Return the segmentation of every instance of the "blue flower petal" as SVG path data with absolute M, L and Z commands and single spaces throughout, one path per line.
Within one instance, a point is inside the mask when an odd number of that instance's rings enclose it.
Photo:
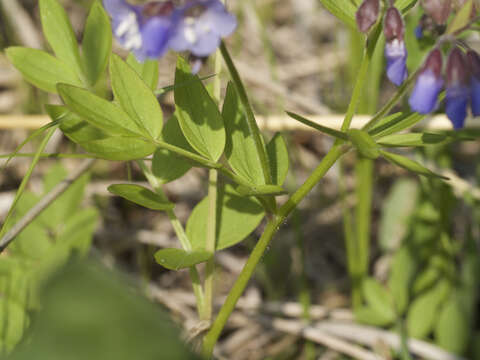
M 453 124 L 455 129 L 458 129 L 463 127 L 465 119 L 467 115 L 467 107 L 470 94 L 470 90 L 467 86 L 463 86 L 459 85 L 459 86 L 448 87 L 446 90 L 446 114 Z
M 413 111 L 423 114 L 427 114 L 433 111 L 436 107 L 438 95 L 442 88 L 443 84 L 443 79 L 440 77 L 436 77 L 434 73 L 429 69 L 425 69 L 418 77 L 413 91 L 409 99 L 409 103 Z
M 136 52 L 137 57 L 157 58 L 163 56 L 168 49 L 168 43 L 171 30 L 171 21 L 166 17 L 160 17 L 156 16 L 149 19 L 141 28 L 142 43 L 142 48 Z
M 473 77 L 472 75 L 470 87 L 471 85 L 471 102 L 472 114 L 475 116 L 480 116 L 480 80 L 474 76 Z

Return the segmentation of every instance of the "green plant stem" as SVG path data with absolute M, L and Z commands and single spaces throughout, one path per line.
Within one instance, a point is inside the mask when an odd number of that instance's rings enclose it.
M 205 249 L 213 254 L 215 253 L 216 247 L 217 204 L 217 191 L 218 175 L 217 171 L 212 169 L 209 173 L 208 200 L 209 204 L 207 225 L 206 244 Z M 215 264 L 214 255 L 206 264 L 205 281 L 205 320 L 212 320 L 213 295 Z
M 203 343 L 203 353 L 205 357 L 210 358 L 213 352 L 214 347 L 230 315 L 234 309 L 237 302 L 247 285 L 272 238 L 289 215 L 324 176 L 327 172 L 343 154 L 349 150 L 349 147 L 342 144 L 343 140 L 337 140 L 334 145 L 325 156 L 317 167 L 304 183 L 269 220 L 263 233 L 253 250 L 245 265 L 227 297 L 220 311 L 211 328 L 204 338 Z M 347 131 L 349 127 L 359 101 L 366 78 L 364 71 L 360 71 L 358 75 L 348 110 L 342 125 L 342 131 Z M 244 101 L 247 100 L 247 105 L 250 110 L 246 94 L 234 65 L 223 43 L 222 42 L 220 49 L 232 77 L 237 86 L 239 83 L 244 96 Z M 365 67 L 364 62 L 368 64 L 380 34 L 381 26 L 377 26 L 373 36 L 362 61 L 361 70 Z M 265 150 L 262 142 L 262 149 Z M 258 131 L 256 136 L 260 136 Z
M 373 161 L 364 157 L 359 156 L 355 165 L 356 177 L 357 182 L 356 189 L 356 196 L 357 200 L 355 212 L 356 237 L 352 240 L 356 243 L 354 247 L 355 251 L 347 255 L 355 263 L 352 275 L 352 300 L 354 309 L 360 307 L 362 302 L 361 287 L 364 279 L 368 272 L 370 246 L 372 197 L 373 181 Z
M 263 233 L 253 250 L 245 265 L 231 290 L 210 330 L 204 338 L 203 349 L 204 354 L 208 359 L 211 355 L 214 347 L 230 315 L 234 309 L 237 302 L 247 285 L 272 238 L 288 216 L 321 179 L 339 158 L 344 154 L 347 149 L 343 146 L 335 145 L 326 155 L 322 160 L 318 166 L 306 181 L 289 199 L 279 210 L 277 215 L 275 215 L 269 220 Z
M 265 183 L 267 184 L 272 184 L 272 179 L 270 171 L 269 162 L 263 140 L 262 140 L 259 128 L 255 119 L 254 113 L 248 98 L 246 91 L 236 68 L 224 43 L 222 42 L 220 46 L 220 50 L 235 87 L 235 89 L 244 108 L 246 115 L 249 130 L 252 135 L 261 165 Z
M 205 308 L 205 296 L 201 284 L 199 274 L 195 266 L 191 266 L 189 270 L 192 283 L 192 287 L 196 298 L 197 310 L 200 318 L 204 318 Z M 191 243 L 180 221 L 172 208 L 168 210 L 166 210 L 167 215 L 182 246 L 185 251 L 192 251 Z M 166 197 L 163 191 L 161 182 L 158 180 L 145 163 L 141 160 L 137 160 L 137 162 L 147 180 L 155 191 L 158 194 L 166 199 Z

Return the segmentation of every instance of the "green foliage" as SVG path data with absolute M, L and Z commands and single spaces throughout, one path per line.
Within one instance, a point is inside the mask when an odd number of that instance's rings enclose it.
M 60 196 L 38 217 L 23 230 L 9 247 L 8 256 L 0 257 L 0 290 L 3 294 L 0 304 L 2 308 L 0 319 L 0 351 L 10 352 L 20 340 L 29 323 L 30 311 L 38 308 L 38 289 L 46 278 L 74 254 L 84 256 L 88 252 L 92 238 L 98 219 L 98 213 L 92 208 L 81 208 L 81 203 L 88 176 L 85 175 L 79 179 Z M 44 192 L 48 192 L 66 176 L 66 172 L 61 165 L 55 165 L 47 173 L 44 180 Z M 19 219 L 33 206 L 38 202 L 40 197 L 30 192 L 25 192 L 18 204 L 15 218 Z
M 157 88 L 159 76 L 158 60 L 154 60 L 150 59 L 146 60 L 143 62 L 139 62 L 131 52 L 128 56 L 126 61 L 128 65 L 130 65 L 151 89 L 153 92 Z
M 468 309 L 464 308 L 458 297 L 452 296 L 440 310 L 438 321 L 435 328 L 435 335 L 437 343 L 443 348 L 453 353 L 462 354 L 466 351 L 469 342 L 470 324 L 470 315 Z
M 287 145 L 283 136 L 277 132 L 267 145 L 266 148 L 267 155 L 269 159 L 270 170 L 273 184 L 280 186 L 282 186 L 285 181 L 288 174 L 289 166 L 289 157 Z
M 67 83 L 78 86 L 82 85 L 77 73 L 67 64 L 61 61 L 49 54 L 41 50 L 19 47 L 11 47 L 6 50 L 7 57 L 17 69 L 21 72 L 23 77 L 29 82 L 40 89 L 53 93 L 57 93 L 56 84 L 60 82 Z
M 235 172 L 253 184 L 260 185 L 265 184 L 261 162 L 256 148 L 252 133 L 247 121 L 245 113 L 234 87 L 232 83 L 229 83 L 227 89 L 225 100 L 223 106 L 222 115 L 225 123 L 226 137 L 225 155 L 229 164 Z
M 41 298 L 42 308 L 35 320 L 28 341 L 23 343 L 8 359 L 13 360 L 25 360 L 34 358 L 38 360 L 79 360 L 90 359 L 94 360 L 109 359 L 125 360 L 130 359 L 151 359 L 190 360 L 199 359 L 180 340 L 180 333 L 165 313 L 141 296 L 126 279 L 97 265 L 85 264 L 75 264 L 67 267 L 53 277 L 43 289 Z
M 397 165 L 407 170 L 415 173 L 421 175 L 428 177 L 435 177 L 444 179 L 448 179 L 446 177 L 434 173 L 419 163 L 413 160 L 398 154 L 391 153 L 386 151 L 380 150 L 380 154 L 388 161 L 395 165 Z
M 423 133 L 394 134 L 382 137 L 378 142 L 378 144 L 383 146 L 390 147 L 412 147 L 432 145 L 439 144 L 448 139 L 446 135 L 442 134 L 428 133 L 427 132 Z
M 83 74 L 83 67 L 79 52 L 77 41 L 70 22 L 64 9 L 57 0 L 40 0 L 39 2 L 42 27 L 43 33 L 49 44 L 59 60 L 63 61 L 68 66 L 76 71 L 79 75 Z
M 349 138 L 356 149 L 361 155 L 369 159 L 375 159 L 379 157 L 380 153 L 378 146 L 373 139 L 367 132 L 360 130 L 354 129 L 350 129 L 348 133 Z
M 192 166 L 191 162 L 186 161 L 185 159 L 168 150 L 158 148 L 154 153 L 152 165 L 152 172 L 161 183 L 167 183 L 177 179 L 184 175 Z M 192 153 L 196 153 L 194 151 L 185 138 L 180 128 L 177 115 L 175 113 L 166 123 L 162 130 L 162 139 L 167 143 L 174 145 Z
M 89 83 L 92 87 L 95 85 L 104 73 L 108 63 L 112 46 L 112 34 L 109 17 L 98 0 L 93 3 L 86 21 L 82 44 L 83 56 L 85 64 L 85 69 Z
M 135 70 L 122 60 L 116 55 L 112 55 L 110 63 L 110 72 L 113 92 L 117 101 L 130 118 L 134 120 L 138 127 L 142 129 L 142 133 L 156 140 L 160 136 L 163 124 L 163 115 L 158 102 L 150 87 L 142 80 Z
M 365 321 L 371 324 L 380 325 L 384 325 L 391 324 L 396 319 L 396 315 L 393 304 L 393 299 L 387 290 L 380 284 L 371 278 L 366 278 L 362 283 L 362 291 L 368 306 L 355 310 L 355 316 L 358 321 Z
M 191 74 L 191 70 L 186 61 L 179 57 L 175 77 L 175 85 L 189 82 L 189 86 L 176 86 L 174 90 L 176 107 L 180 126 L 187 140 L 194 149 L 214 162 L 218 160 L 224 151 L 226 138 L 222 117 L 214 100 L 211 98 L 198 76 Z
M 417 264 L 413 255 L 405 245 L 396 252 L 393 258 L 391 270 L 388 282 L 388 286 L 392 295 L 397 314 L 403 315 L 407 308 L 410 298 L 410 288 L 417 269 Z
M 174 204 L 168 201 L 162 196 L 142 186 L 133 184 L 117 184 L 115 185 L 111 185 L 108 187 L 108 191 L 114 194 L 122 197 L 130 201 L 149 209 L 162 211 L 163 210 L 169 210 L 174 208 Z
M 458 31 L 462 29 L 470 22 L 472 11 L 474 4 L 473 0 L 467 0 L 462 7 L 457 13 L 449 25 L 446 32 L 448 34 L 453 34 Z
M 216 238 L 217 240 L 216 249 L 221 250 L 232 246 L 242 241 L 258 226 L 264 215 L 263 209 L 259 202 L 252 198 L 240 197 L 230 185 L 226 185 L 218 190 L 217 214 L 217 221 Z M 187 223 L 186 230 L 187 235 L 191 242 L 192 246 L 195 250 L 204 249 L 208 217 L 208 198 L 205 198 L 195 207 Z
M 198 264 L 205 262 L 212 258 L 213 254 L 210 252 L 202 250 L 191 251 L 187 251 L 180 249 L 172 248 L 159 250 L 155 254 L 155 258 L 158 264 L 168 269 L 177 271 L 178 270 L 191 267 Z
M 327 10 L 347 25 L 353 29 L 356 29 L 357 27 L 355 19 L 356 8 L 350 0 L 321 0 L 321 2 Z

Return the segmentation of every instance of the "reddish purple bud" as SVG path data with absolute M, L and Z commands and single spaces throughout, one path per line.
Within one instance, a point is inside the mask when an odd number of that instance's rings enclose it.
M 442 54 L 440 50 L 436 48 L 430 52 L 427 57 L 425 61 L 424 65 L 422 69 L 422 72 L 429 70 L 433 73 L 435 77 L 441 77 L 442 70 L 443 64 Z
M 468 79 L 469 73 L 466 60 L 464 55 L 462 51 L 456 46 L 450 53 L 447 62 L 447 67 L 446 69 L 447 77 L 446 81 L 447 87 L 455 85 L 466 84 L 468 83 Z
M 426 13 L 439 25 L 444 25 L 446 22 L 451 12 L 452 4 L 451 0 L 422 0 L 422 5 L 424 9 L 425 13 Z
M 356 15 L 356 19 L 357 25 L 360 31 L 364 33 L 367 33 L 371 27 L 375 24 L 378 18 L 379 14 L 380 0 L 364 0 L 357 10 Z
M 384 25 L 384 32 L 387 43 L 395 39 L 403 40 L 404 34 L 404 29 L 405 29 L 403 20 L 401 15 L 397 8 L 391 6 L 387 11 L 385 16 Z
M 467 53 L 467 58 L 468 66 L 470 73 L 476 77 L 476 78 L 480 79 L 480 55 L 474 51 L 470 49 Z

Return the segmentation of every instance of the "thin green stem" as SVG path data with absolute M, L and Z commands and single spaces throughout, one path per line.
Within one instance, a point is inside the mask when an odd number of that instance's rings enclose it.
M 272 184 L 272 179 L 270 171 L 269 162 L 263 140 L 262 140 L 259 128 L 255 118 L 253 110 L 248 98 L 245 88 L 231 57 L 223 41 L 220 46 L 220 50 L 231 77 L 237 93 L 245 111 L 249 130 L 252 135 L 261 165 L 264 178 L 266 184 Z
M 214 347 L 230 315 L 234 309 L 237 302 L 247 285 L 272 238 L 288 216 L 323 177 L 333 165 L 345 152 L 346 148 L 336 144 L 326 155 L 322 160 L 318 166 L 306 181 L 278 211 L 278 215 L 274 216 L 269 220 L 263 233 L 253 250 L 245 265 L 231 290 L 210 330 L 204 338 L 203 349 L 204 354 L 208 359 L 211 355 Z
M 368 272 L 369 256 L 370 251 L 371 217 L 372 200 L 373 178 L 373 160 L 362 157 L 358 157 L 356 164 L 356 180 L 357 178 L 356 195 L 357 201 L 355 215 L 356 234 L 355 252 L 347 255 L 355 262 L 354 270 L 352 274 L 352 300 L 354 308 L 358 308 L 361 304 L 362 299 L 361 292 L 361 284 Z
M 189 267 L 189 271 L 196 300 L 198 313 L 200 318 L 204 318 L 205 306 L 205 296 L 201 284 L 199 274 L 195 266 Z M 166 211 L 173 228 L 184 250 L 188 251 L 192 250 L 191 243 L 180 221 L 176 215 L 173 209 L 171 209 Z M 158 195 L 166 198 L 165 194 L 163 191 L 161 182 L 157 178 L 142 160 L 137 160 L 137 162 L 147 180 Z
M 216 243 L 216 231 L 217 209 L 217 189 L 218 175 L 217 171 L 212 169 L 209 173 L 208 200 L 209 205 L 208 210 L 208 215 L 206 243 L 205 249 L 213 254 L 215 253 Z M 215 261 L 214 256 L 206 263 L 205 282 L 205 320 L 211 320 L 212 316 L 213 298 L 214 277 L 215 267 Z

